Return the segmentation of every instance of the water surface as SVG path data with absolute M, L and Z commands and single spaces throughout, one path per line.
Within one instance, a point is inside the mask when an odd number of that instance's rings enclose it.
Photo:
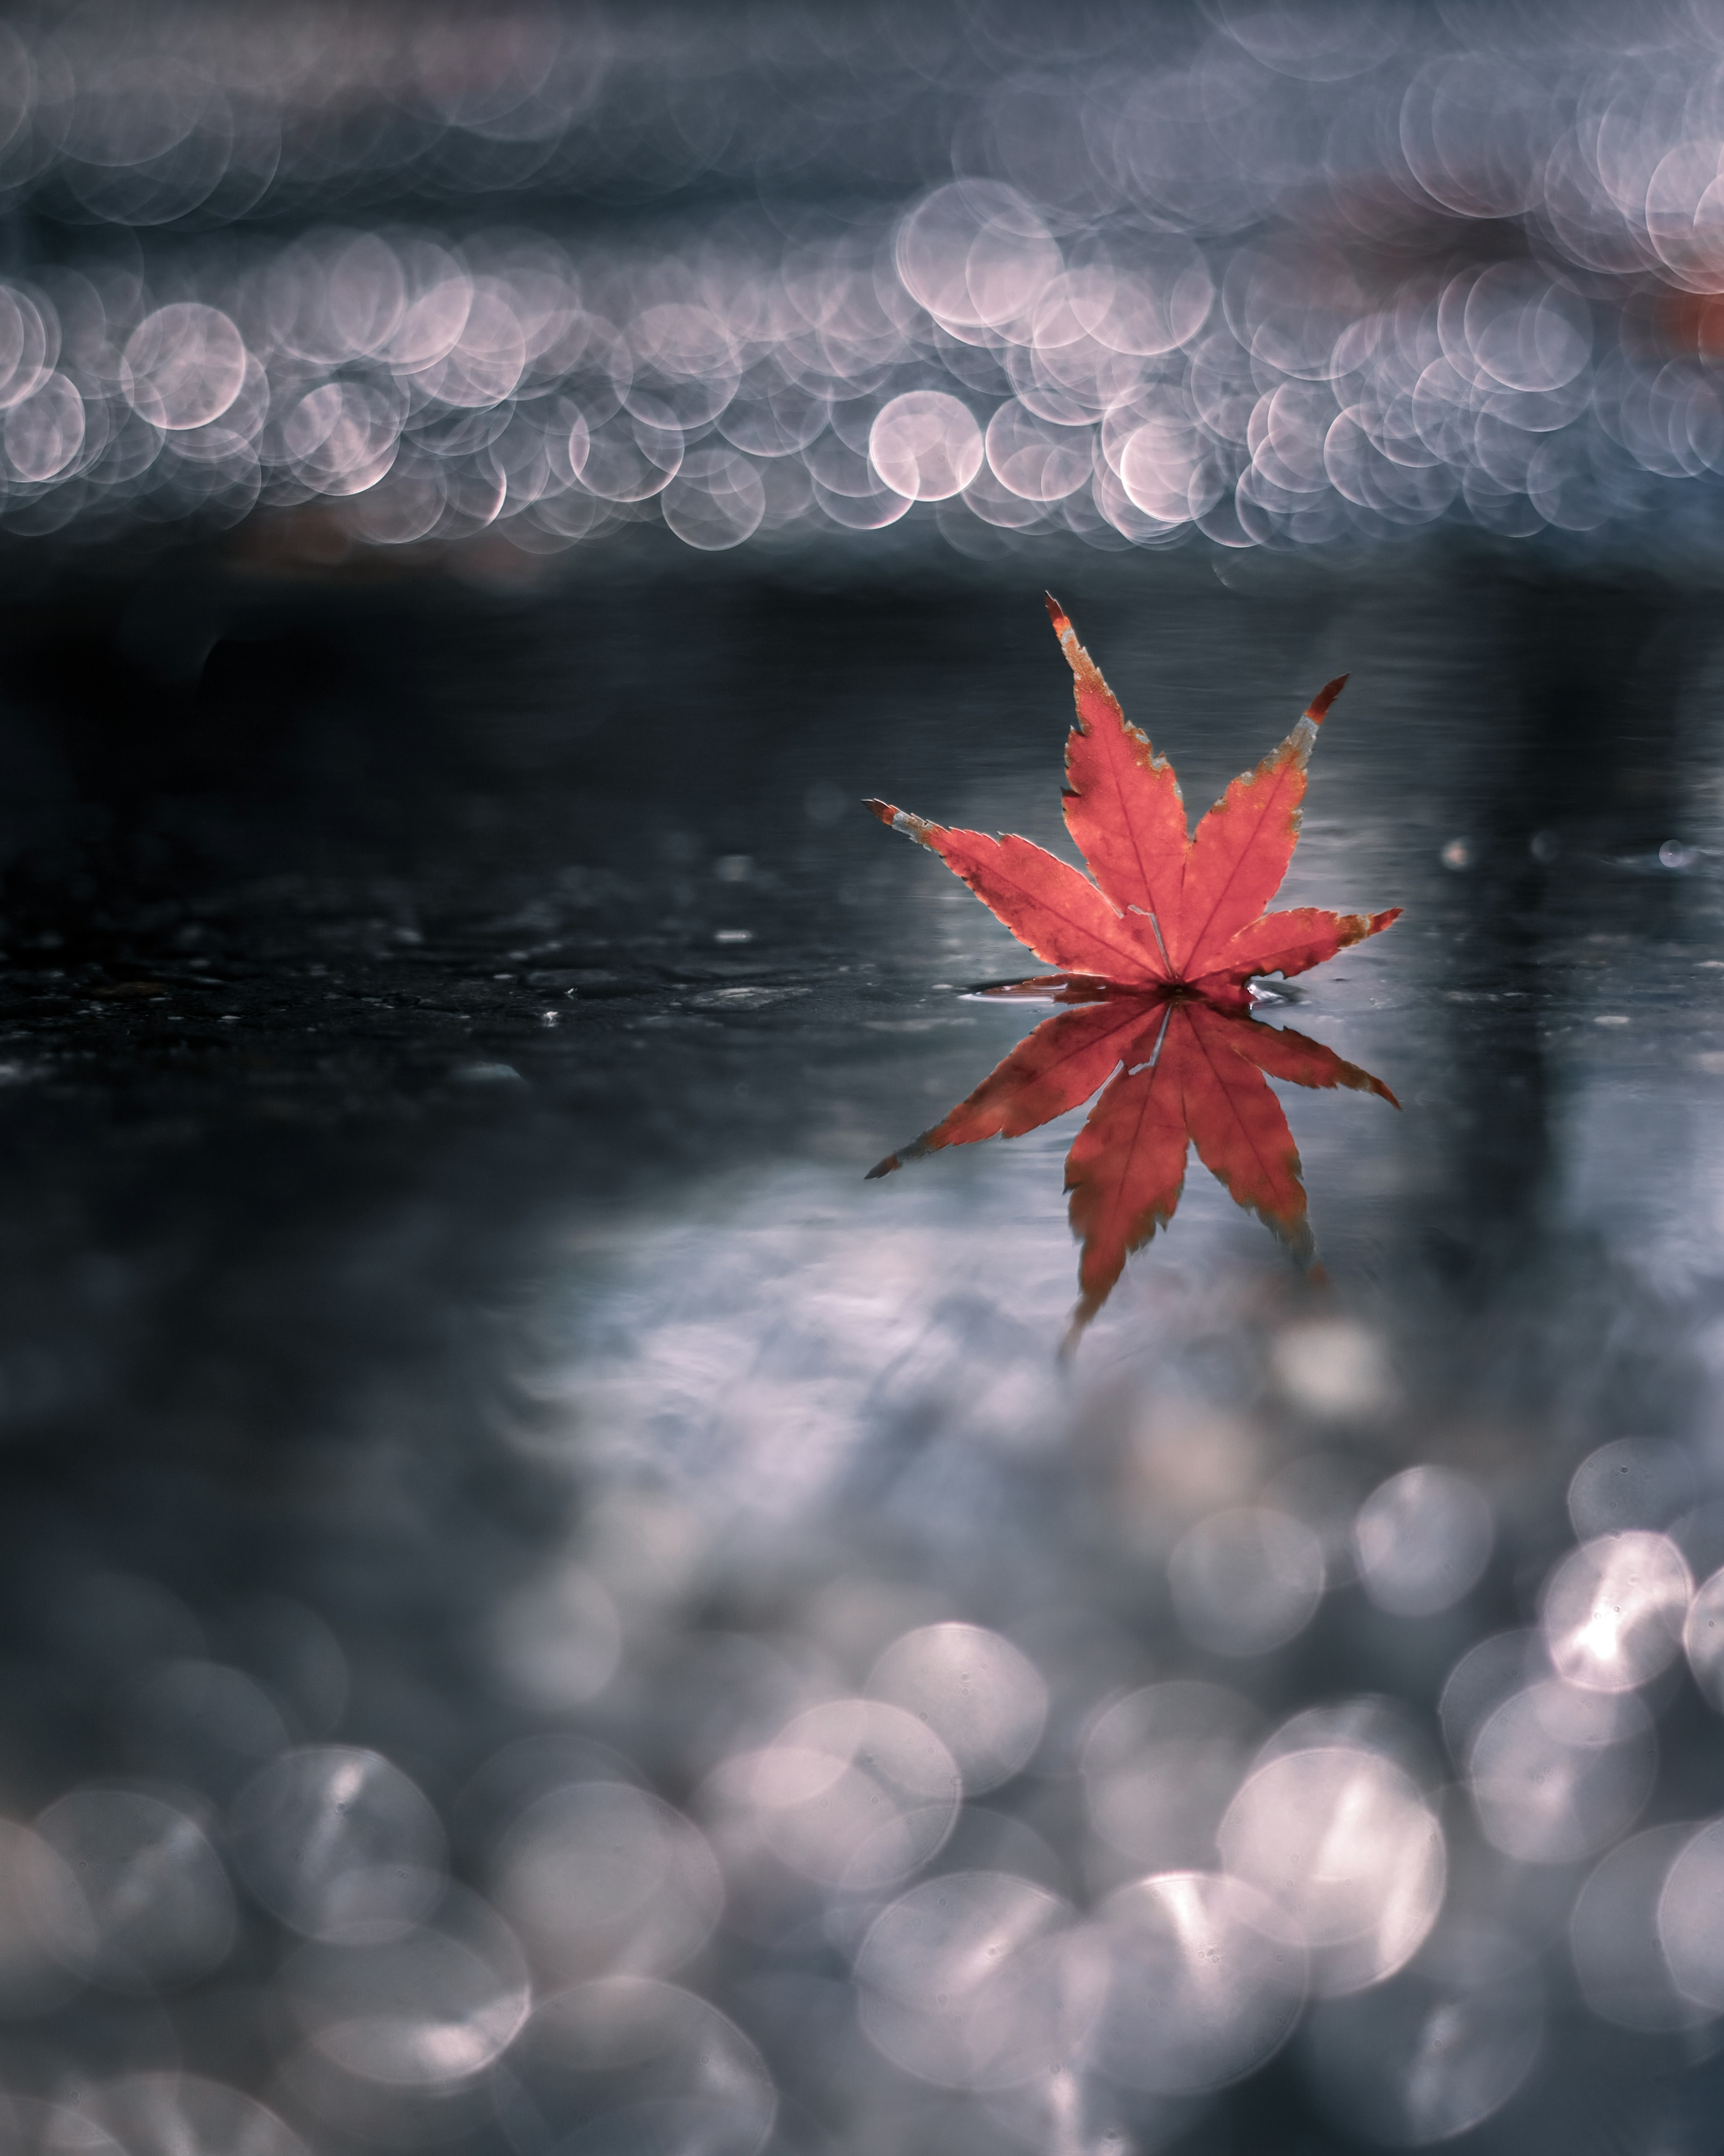
M 658 564 L 503 595 L 445 585 L 279 585 L 192 559 L 151 583 L 54 591 L 8 622 L 0 1369 L 6 1458 L 1 2081 L 45 2146 L 93 2082 L 126 2148 L 170 2115 L 222 2146 L 242 2091 L 266 2145 L 736 2151 L 1251 2148 L 1706 2147 L 1724 1964 L 1680 1912 L 1721 1891 L 1704 1821 L 1724 1810 L 1709 1600 L 1688 1601 L 1724 1560 L 1724 1460 L 1714 1402 L 1724 1198 L 1715 1131 L 1724 1055 L 1716 633 L 1701 598 L 1439 552 L 1346 575 L 1282 561 L 1088 557 L 823 585 Z M 972 1087 L 1040 1013 L 967 993 L 1034 968 L 942 865 L 879 828 L 861 796 L 1062 846 L 1057 787 L 1070 680 L 1039 605 L 1046 581 L 1199 810 L 1340 670 L 1352 679 L 1321 737 L 1289 902 L 1407 909 L 1401 923 L 1259 1007 L 1382 1077 L 1402 1103 L 1285 1088 L 1326 1284 L 1192 1163 L 1179 1209 L 1062 1363 L 1076 1278 L 1060 1166 L 1076 1122 L 864 1176 Z

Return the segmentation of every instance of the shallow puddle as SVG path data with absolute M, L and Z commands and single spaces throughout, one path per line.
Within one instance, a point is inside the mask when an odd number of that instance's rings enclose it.
M 1286 901 L 1406 916 L 1230 1024 L 1290 1028 L 1379 1078 L 1399 1101 L 1273 1082 L 1301 1162 L 1315 1272 L 1191 1158 L 1177 1208 L 1063 1355 L 1079 1284 L 1062 1166 L 1082 1116 L 866 1175 L 969 1092 L 1048 1009 L 971 993 L 1038 969 L 946 871 L 865 815 L 861 796 L 1055 844 L 1069 680 L 1029 572 L 820 592 L 731 573 L 569 587 L 541 599 L 275 590 L 189 567 L 192 642 L 212 629 L 223 668 L 150 675 L 156 721 L 121 791 L 92 784 L 80 644 L 127 652 L 99 593 L 69 593 L 60 627 L 18 622 L 0 1048 L 0 1405 L 7 1440 L 0 1738 L 0 2076 L 44 2146 L 68 2088 L 104 2076 L 118 2146 L 205 2105 L 205 2142 L 545 2152 L 1301 2150 L 1448 2140 L 1496 2150 L 1706 2147 L 1724 1999 L 1724 1585 L 1723 1331 L 1724 847 L 1711 602 L 1431 551 L 1350 579 L 1277 562 L 1050 555 L 1045 576 L 1198 811 L 1342 668 L 1352 680 L 1324 728 Z M 244 757 L 212 761 L 208 740 L 249 722 Z

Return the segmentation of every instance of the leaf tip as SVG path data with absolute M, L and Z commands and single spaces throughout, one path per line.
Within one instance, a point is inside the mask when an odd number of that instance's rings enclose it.
M 928 844 L 928 834 L 933 828 L 927 821 L 886 802 L 870 798 L 863 803 L 883 824 L 921 844 Z
M 1341 947 L 1348 947 L 1383 932 L 1402 916 L 1403 908 L 1395 907 L 1374 914 L 1362 913 L 1338 917 L 1341 926 Z
M 1313 699 L 1302 716 L 1315 726 L 1321 725 L 1327 712 L 1350 679 L 1349 674 L 1343 674 L 1327 683 Z
M 1081 647 L 1078 644 L 1075 630 L 1065 612 L 1051 593 L 1044 593 L 1044 602 L 1051 624 L 1070 663 L 1076 670 L 1081 654 Z
M 1086 1331 L 1100 1311 L 1106 1298 L 1106 1291 L 1100 1296 L 1085 1292 L 1072 1312 L 1058 1351 L 1057 1360 L 1062 1368 L 1071 1362 Z

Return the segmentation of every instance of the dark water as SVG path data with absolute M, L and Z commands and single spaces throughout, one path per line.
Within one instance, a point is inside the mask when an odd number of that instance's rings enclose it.
M 1709 595 L 1436 550 L 1342 576 L 1284 561 L 1076 557 L 844 584 L 641 561 L 516 593 L 433 582 L 277 583 L 193 555 L 140 581 L 46 589 L 4 624 L 0 1547 L 0 2070 L 19 2147 L 175 2146 L 685 2153 L 1314 2150 L 1434 2142 L 1513 2150 L 1716 2148 L 1720 1857 L 1695 1827 L 1724 1808 L 1707 1600 L 1677 1642 L 1691 1592 L 1724 1561 L 1724 1332 L 1720 639 Z M 1260 1008 L 1381 1076 L 1401 1101 L 1285 1091 L 1328 1285 L 1311 1281 L 1202 1169 L 1070 1361 L 1057 1353 L 1077 1288 L 1060 1167 L 1073 1124 L 862 1178 L 972 1087 L 1039 1014 L 963 993 L 1031 968 L 960 886 L 863 814 L 860 796 L 1054 843 L 1068 680 L 1039 603 L 1045 580 L 1200 808 L 1341 670 L 1286 898 L 1406 917 Z

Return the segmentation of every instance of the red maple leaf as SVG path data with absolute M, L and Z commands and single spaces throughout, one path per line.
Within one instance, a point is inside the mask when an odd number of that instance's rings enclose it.
M 1121 709 L 1052 598 L 1048 609 L 1075 679 L 1076 717 L 1066 747 L 1065 821 L 1095 880 L 1027 839 L 942 827 L 876 800 L 867 803 L 880 818 L 938 854 L 1017 937 L 1060 973 L 1018 987 L 1071 1006 L 1030 1033 L 941 1123 L 871 1170 L 871 1178 L 944 1147 L 1026 1133 L 1101 1092 L 1066 1159 L 1070 1223 L 1082 1245 L 1074 1337 L 1106 1301 L 1127 1259 L 1172 1219 L 1183 1191 L 1188 1148 L 1308 1266 L 1313 1255 L 1300 1162 L 1286 1117 L 1266 1077 L 1315 1088 L 1344 1086 L 1395 1098 L 1380 1081 L 1313 1040 L 1251 1019 L 1246 983 L 1255 975 L 1301 973 L 1393 923 L 1401 910 L 1344 916 L 1312 908 L 1268 912 L 1298 839 L 1310 747 L 1346 676 L 1320 691 L 1286 739 L 1253 771 L 1235 778 L 1191 835 L 1175 773 Z
M 1235 778 L 1191 835 L 1173 767 L 1131 724 L 1052 597 L 1047 608 L 1075 679 L 1076 716 L 1066 749 L 1065 822 L 1095 880 L 1025 838 L 942 827 L 877 799 L 866 804 L 885 822 L 936 853 L 1035 956 L 1065 973 L 1126 985 L 1189 988 L 1215 1001 L 1242 1009 L 1252 976 L 1300 973 L 1393 923 L 1401 910 L 1346 916 L 1311 907 L 1269 913 L 1298 840 L 1309 754 L 1320 724 L 1348 677 L 1341 675 L 1319 692 L 1285 740 L 1255 769 Z
M 1265 1075 L 1311 1088 L 1347 1087 L 1372 1092 L 1398 1106 L 1384 1084 L 1324 1045 L 1290 1030 L 1275 1029 L 1186 988 L 1166 986 L 1134 992 L 1057 978 L 1020 985 L 1070 1005 L 1031 1032 L 942 1122 L 870 1172 L 872 1180 L 920 1156 L 949 1146 L 1027 1133 L 1104 1090 L 1068 1154 L 1065 1180 L 1072 1229 L 1082 1244 L 1074 1339 L 1106 1301 L 1126 1260 L 1172 1219 L 1183 1190 L 1189 1143 L 1239 1205 L 1254 1211 L 1304 1264 L 1313 1257 L 1305 1190 L 1291 1130 Z

